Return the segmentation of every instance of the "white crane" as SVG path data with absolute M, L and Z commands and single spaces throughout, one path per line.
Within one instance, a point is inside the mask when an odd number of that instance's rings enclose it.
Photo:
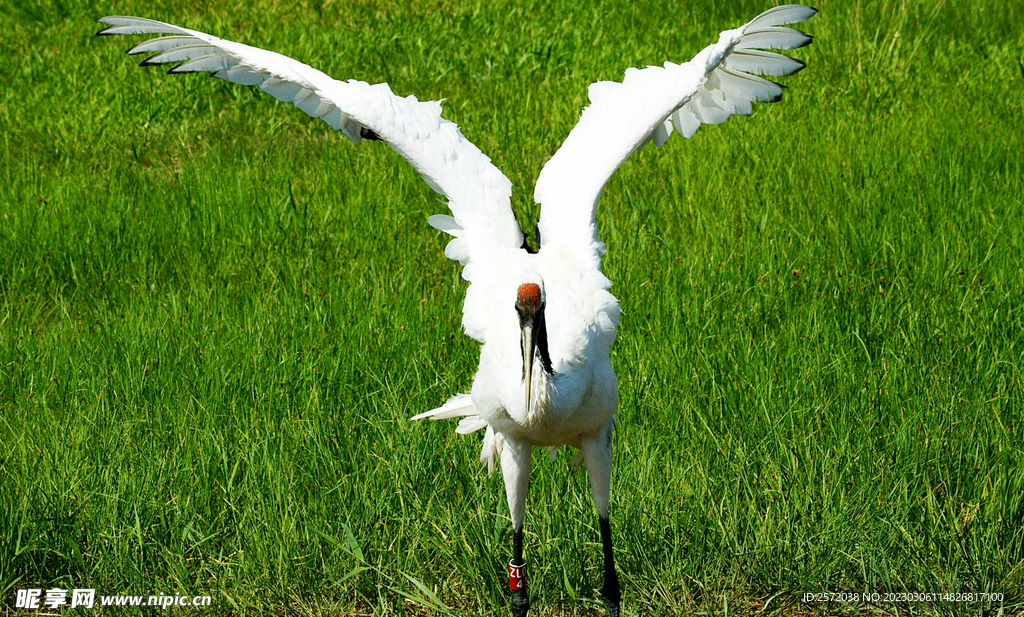
M 393 95 L 388 85 L 338 80 L 286 56 L 165 23 L 134 17 L 110 16 L 98 20 L 109 27 L 98 34 L 168 34 L 136 45 L 130 54 L 153 54 L 142 65 L 176 64 L 169 73 L 202 72 L 237 83 L 254 86 L 323 120 L 357 144 L 364 138 L 384 141 L 409 162 L 435 191 L 447 198 L 451 214 L 430 216 L 428 224 L 455 237 L 445 248 L 445 255 L 463 264 L 463 276 L 469 283 L 463 309 L 463 328 L 483 346 L 471 393 L 458 395 L 440 407 L 411 419 L 463 417 L 455 432 L 466 434 L 486 428 L 480 460 L 491 470 L 500 461 L 514 534 L 513 557 L 509 564 L 513 616 L 524 617 L 529 609 L 521 538 L 533 447 L 574 446 L 587 469 L 601 528 L 604 558 L 603 600 L 611 616 L 619 615 L 620 591 L 614 566 L 609 518 L 612 433 L 618 401 L 617 380 L 609 357 L 620 310 L 599 265 L 605 247 L 596 234 L 595 209 L 608 178 L 630 155 L 651 140 L 660 147 L 675 130 L 689 139 L 702 124 L 719 124 L 734 114 L 750 115 L 752 101 L 773 102 L 780 99 L 783 88 L 759 75 L 784 76 L 803 69 L 804 63 L 763 49 L 794 49 L 808 44 L 812 38 L 785 25 L 809 19 L 817 11 L 797 4 L 771 8 L 738 29 L 728 30 L 687 63 L 627 70 L 622 82 L 596 82 L 589 87 L 590 106 L 539 176 L 533 195 L 542 208 L 537 228 L 539 252 L 530 252 L 510 206 L 511 182 L 453 124 L 441 117 L 441 104 Z

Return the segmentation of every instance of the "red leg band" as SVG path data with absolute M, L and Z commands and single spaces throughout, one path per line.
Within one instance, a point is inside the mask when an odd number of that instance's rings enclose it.
M 510 590 L 515 591 L 526 589 L 527 576 L 526 573 L 526 565 L 525 561 L 519 565 L 515 565 L 513 560 L 510 560 L 508 567 L 509 581 L 509 586 Z

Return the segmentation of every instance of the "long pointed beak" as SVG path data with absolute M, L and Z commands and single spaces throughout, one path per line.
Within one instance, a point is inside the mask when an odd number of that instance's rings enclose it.
M 522 339 L 521 339 L 523 354 L 524 377 L 525 391 L 525 408 L 527 413 L 530 413 L 531 401 L 531 385 L 533 360 L 535 353 L 536 342 L 532 325 L 526 325 L 522 327 Z

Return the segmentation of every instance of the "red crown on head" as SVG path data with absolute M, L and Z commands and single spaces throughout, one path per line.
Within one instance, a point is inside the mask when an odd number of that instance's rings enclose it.
M 524 283 L 518 287 L 517 303 L 521 308 L 529 310 L 536 310 L 540 307 L 541 301 L 541 290 L 538 284 L 534 283 Z

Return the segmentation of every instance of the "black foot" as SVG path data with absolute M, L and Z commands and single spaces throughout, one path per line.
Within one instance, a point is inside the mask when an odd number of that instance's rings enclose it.
M 528 593 L 525 589 L 512 591 L 511 608 L 513 617 L 526 617 L 529 611 L 530 605 Z
M 617 575 L 613 569 L 609 572 L 606 572 L 604 583 L 601 596 L 607 610 L 609 617 L 619 617 L 620 612 L 621 596 Z

